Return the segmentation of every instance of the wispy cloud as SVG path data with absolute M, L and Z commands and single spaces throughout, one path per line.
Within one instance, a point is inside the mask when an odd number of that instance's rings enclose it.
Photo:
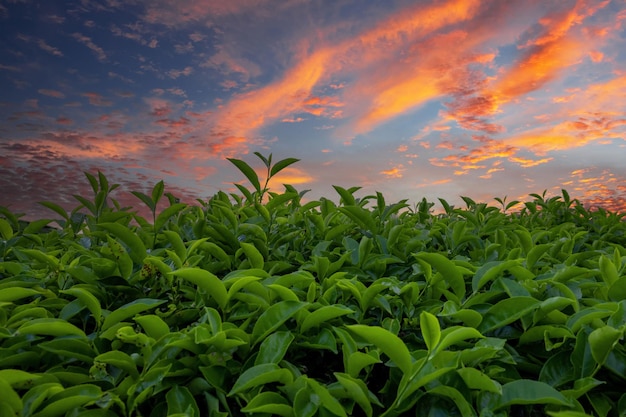
M 22 34 L 18 34 L 17 38 L 25 42 L 32 43 L 36 44 L 39 48 L 48 53 L 55 56 L 61 57 L 65 56 L 64 55 L 61 50 L 55 47 L 50 45 L 43 39 Z
M 84 45 L 92 51 L 96 56 L 99 61 L 107 61 L 107 56 L 103 49 L 94 43 L 91 38 L 77 32 L 72 34 L 73 38 Z
M 61 92 L 56 90 L 44 89 L 39 89 L 38 92 L 43 95 L 47 96 L 61 99 L 65 98 L 65 94 Z
M 169 78 L 175 79 L 179 78 L 181 76 L 188 76 L 193 72 L 193 68 L 189 66 L 181 70 L 173 69 L 168 71 L 167 74 Z

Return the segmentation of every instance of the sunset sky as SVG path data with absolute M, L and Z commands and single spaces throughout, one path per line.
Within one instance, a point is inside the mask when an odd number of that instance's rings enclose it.
M 338 199 L 332 185 L 363 187 L 357 197 L 381 191 L 389 202 L 443 199 L 462 207 L 460 195 L 491 203 L 494 197 L 529 200 L 528 193 L 559 194 L 564 187 L 572 197 L 613 210 L 626 210 L 626 4 L 625 0 L 192 0 L 82 0 L 72 1 L 0 0 L 0 205 L 33 217 L 56 215 L 35 203 L 47 199 L 71 209 L 77 205 L 71 194 L 89 195 L 91 190 L 83 172 L 102 172 L 123 191 L 147 191 L 162 178 L 168 190 L 186 202 L 209 198 L 218 191 L 236 192 L 233 182 L 247 183 L 226 157 L 242 158 L 263 172 L 255 151 L 278 158 L 301 158 L 273 184 L 273 190 L 282 191 L 281 182 L 312 191 L 306 197 Z M 134 196 L 116 191 L 114 197 L 131 206 L 142 205 Z

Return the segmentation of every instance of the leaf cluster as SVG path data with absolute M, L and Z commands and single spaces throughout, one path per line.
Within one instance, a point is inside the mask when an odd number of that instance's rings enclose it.
M 94 199 L 76 198 L 82 205 L 70 214 L 51 202 L 44 204 L 61 217 L 53 229 L 49 218 L 27 223 L 3 207 L 0 215 L 0 416 L 39 416 L 353 416 L 620 416 L 626 408 L 626 347 L 626 224 L 620 214 L 587 209 L 567 195 L 550 198 L 535 193 L 531 201 L 513 204 L 497 198 L 502 209 L 465 198 L 466 208 L 456 208 L 441 200 L 445 213 L 435 214 L 426 199 L 412 209 L 403 201 L 388 205 L 381 193 L 357 198 L 358 188 L 335 187 L 338 202 L 325 198 L 304 203 L 302 194 L 287 184 L 283 193 L 267 191 L 268 179 L 296 160 L 273 161 L 260 156 L 269 172 L 264 187 L 248 165 L 231 160 L 255 187 L 241 196 L 220 192 L 198 206 L 182 205 L 171 195 L 169 207 L 157 212 L 165 185 L 157 183 L 150 194 L 134 193 L 152 212 L 150 221 L 112 201 L 105 175 L 86 175 L 94 191 Z

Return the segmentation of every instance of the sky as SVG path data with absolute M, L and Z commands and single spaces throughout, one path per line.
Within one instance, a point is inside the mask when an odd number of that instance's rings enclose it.
M 262 163 L 253 152 L 279 159 L 290 157 L 302 159 L 272 180 L 272 191 L 281 192 L 285 183 L 309 192 L 305 197 L 339 199 L 332 185 L 363 187 L 356 194 L 358 198 L 381 192 L 389 204 L 406 199 L 413 205 L 424 198 L 438 204 L 438 197 L 463 208 L 462 195 L 480 202 L 495 203 L 494 197 L 530 201 L 530 193 L 559 195 L 562 188 L 587 205 L 626 212 L 626 1 L 620 0 L 95 0 L 0 0 L 0 204 L 28 218 L 56 216 L 36 202 L 49 200 L 70 209 L 78 205 L 72 194 L 92 195 L 85 173 L 103 172 L 110 182 L 121 184 L 113 196 L 125 205 L 142 206 L 129 191 L 149 192 L 157 181 L 163 180 L 168 191 L 190 204 L 207 199 L 219 191 L 238 192 L 233 183 L 250 184 L 226 158 L 244 159 L 263 176 Z

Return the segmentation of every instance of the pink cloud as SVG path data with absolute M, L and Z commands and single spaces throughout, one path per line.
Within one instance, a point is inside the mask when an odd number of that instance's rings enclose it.
M 103 49 L 94 43 L 90 38 L 79 33 L 73 33 L 71 36 L 79 42 L 83 44 L 91 50 L 93 51 L 99 61 L 107 61 L 107 56 Z
M 60 99 L 65 98 L 65 94 L 61 92 L 56 90 L 44 89 L 39 89 L 38 92 L 43 95 Z

